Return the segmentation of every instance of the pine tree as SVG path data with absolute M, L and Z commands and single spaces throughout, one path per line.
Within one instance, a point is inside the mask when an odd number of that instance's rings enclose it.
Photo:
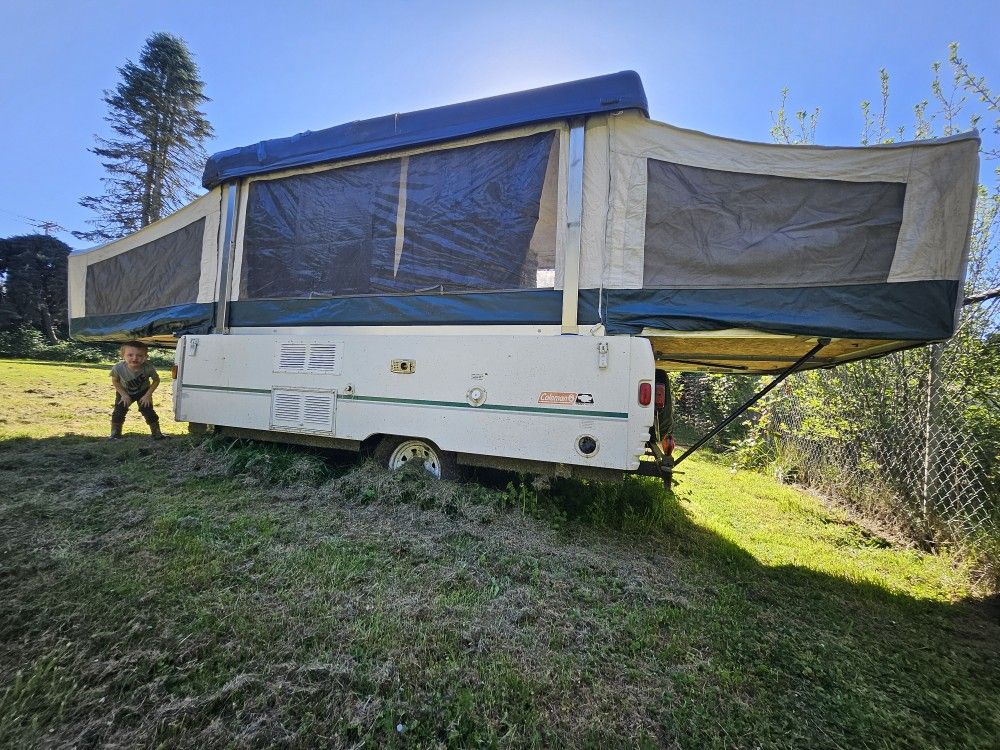
M 90 232 L 73 232 L 78 238 L 91 241 L 107 241 L 135 231 L 161 218 L 194 198 L 190 185 L 199 176 L 206 157 L 203 141 L 213 134 L 212 127 L 199 107 L 210 100 L 203 94 L 204 83 L 184 41 L 168 33 L 155 33 L 147 39 L 137 64 L 129 60 L 119 70 L 121 80 L 113 91 L 103 92 L 108 111 L 106 118 L 116 136 L 110 138 L 96 137 L 97 145 L 91 151 L 103 159 L 105 194 L 81 198 L 80 204 L 96 213 L 97 217 L 87 222 L 95 228 Z

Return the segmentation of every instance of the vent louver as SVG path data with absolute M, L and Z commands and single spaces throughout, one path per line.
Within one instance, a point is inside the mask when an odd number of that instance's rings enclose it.
M 336 392 L 276 389 L 272 392 L 271 423 L 272 428 L 286 430 L 329 433 L 333 435 L 336 405 Z
M 321 373 L 339 375 L 341 370 L 340 365 L 340 353 L 342 346 L 342 342 L 317 342 L 313 343 L 297 342 L 283 342 L 278 345 L 275 364 L 275 372 Z
M 306 366 L 308 347 L 304 344 L 282 343 L 279 350 L 277 371 L 304 371 Z
M 312 372 L 329 372 L 335 374 L 339 374 L 339 360 L 338 355 L 339 347 L 337 343 L 316 343 L 309 346 L 308 358 L 306 369 Z

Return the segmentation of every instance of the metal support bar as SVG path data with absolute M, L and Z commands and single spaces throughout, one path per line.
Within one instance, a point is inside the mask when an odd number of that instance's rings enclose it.
M 674 461 L 674 466 L 676 466 L 692 453 L 724 429 L 756 403 L 764 396 L 789 376 L 794 373 L 810 360 L 818 352 L 830 343 L 831 339 L 822 337 L 812 349 L 780 374 L 769 384 L 736 410 L 722 422 Z
M 578 302 L 582 230 L 584 147 L 585 128 L 583 120 L 576 120 L 571 123 L 569 135 L 566 204 L 566 224 L 564 254 L 562 316 L 561 333 L 566 334 L 577 334 L 579 330 L 578 323 Z
M 233 266 L 236 228 L 236 210 L 237 188 L 235 182 L 226 186 L 226 217 L 224 234 L 220 253 L 219 272 L 215 326 L 215 333 L 228 333 L 228 311 L 231 293 L 231 282 Z
M 708 362 L 701 360 L 670 358 L 661 358 L 657 357 L 658 361 L 685 364 L 690 364 L 707 367 L 712 367 L 737 371 L 744 371 L 750 368 L 745 366 L 722 364 L 714 362 Z

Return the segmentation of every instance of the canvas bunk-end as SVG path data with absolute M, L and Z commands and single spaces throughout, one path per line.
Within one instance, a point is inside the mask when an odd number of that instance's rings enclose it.
M 156 346 L 173 347 L 180 336 L 193 333 L 206 333 L 211 330 L 216 313 L 216 294 L 220 219 L 223 213 L 221 188 L 211 191 L 175 213 L 128 236 L 102 246 L 72 253 L 68 263 L 70 335 L 74 340 L 89 342 L 122 342 L 137 340 Z

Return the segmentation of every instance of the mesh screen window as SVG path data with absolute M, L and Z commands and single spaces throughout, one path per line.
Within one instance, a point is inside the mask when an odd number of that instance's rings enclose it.
M 272 180 L 251 182 L 245 230 L 241 298 L 246 299 L 331 297 L 348 295 L 506 290 L 552 286 L 554 276 L 558 140 L 555 131 Z

